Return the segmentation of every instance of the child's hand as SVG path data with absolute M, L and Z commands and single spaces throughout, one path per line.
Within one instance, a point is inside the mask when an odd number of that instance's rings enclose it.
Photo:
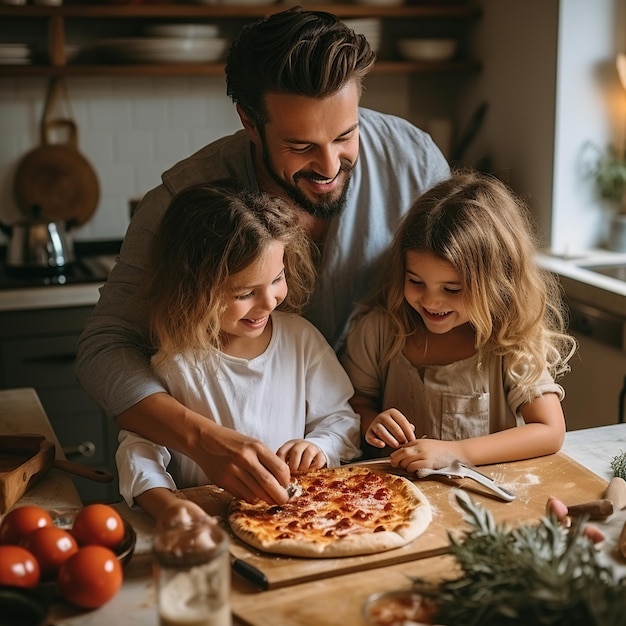
M 411 474 L 422 468 L 438 469 L 449 466 L 454 461 L 459 458 L 455 450 L 455 442 L 424 438 L 421 438 L 409 444 L 405 445 L 391 454 L 391 461 L 393 466 L 401 467 Z
M 161 531 L 181 525 L 190 524 L 192 521 L 200 519 L 211 519 L 211 517 L 198 505 L 190 501 L 174 497 L 176 498 L 161 511 L 156 519 L 156 528 Z
M 317 469 L 326 466 L 326 458 L 324 454 L 317 445 L 302 439 L 297 439 L 288 441 L 281 446 L 276 453 L 279 458 L 288 464 L 289 468 L 292 473 L 299 472 L 304 472 L 310 469 Z
M 563 502 L 552 496 L 550 496 L 546 506 L 546 514 L 554 514 L 558 521 L 568 529 L 571 525 L 571 519 L 568 515 L 568 508 Z M 583 535 L 589 538 L 594 544 L 599 543 L 605 539 L 604 533 L 598 528 L 591 524 L 585 524 L 583 531 Z
M 387 446 L 394 448 L 398 448 L 402 445 L 415 439 L 415 426 L 409 422 L 405 416 L 398 409 L 391 408 L 378 414 L 369 427 L 365 435 L 365 441 L 372 446 L 380 448 Z

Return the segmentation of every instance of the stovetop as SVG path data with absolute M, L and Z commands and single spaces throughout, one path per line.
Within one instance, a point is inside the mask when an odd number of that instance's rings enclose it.
M 106 281 L 109 272 L 114 262 L 115 251 L 109 254 L 109 249 L 93 250 L 93 252 L 102 251 L 103 254 L 89 254 L 87 250 L 77 246 L 75 250 L 75 261 L 57 269 L 53 268 L 49 269 L 12 268 L 7 266 L 4 249 L 0 251 L 0 290 L 39 287 L 49 287 L 91 283 L 102 283 Z

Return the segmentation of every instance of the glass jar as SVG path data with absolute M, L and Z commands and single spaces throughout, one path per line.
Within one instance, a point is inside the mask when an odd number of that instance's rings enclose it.
M 160 626 L 231 626 L 230 589 L 230 558 L 228 537 L 214 518 L 203 518 L 158 531 L 155 535 L 153 546 L 154 567 L 159 621 Z

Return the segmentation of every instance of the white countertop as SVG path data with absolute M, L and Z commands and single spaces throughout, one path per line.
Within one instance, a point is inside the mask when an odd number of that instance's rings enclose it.
M 614 475 L 609 462 L 619 454 L 626 451 L 626 423 L 583 429 L 566 433 L 565 441 L 561 451 L 609 482 Z
M 539 254 L 537 259 L 540 266 L 558 276 L 568 298 L 591 304 L 619 316 L 626 316 L 626 281 L 603 275 L 586 268 L 593 265 L 626 263 L 626 254 L 621 254 L 604 251 L 590 251 L 569 257 L 553 256 L 547 253 Z
M 82 283 L 80 284 L 64 285 L 0 290 L 0 311 L 7 311 L 33 309 L 42 309 L 81 306 L 95 306 L 99 298 L 99 290 L 102 285 L 98 283 Z
M 569 257 L 559 256 L 543 253 L 537 256 L 540 265 L 560 276 L 569 297 L 594 303 L 610 312 L 626 315 L 626 282 L 599 274 L 578 265 L 583 261 L 587 263 L 607 263 L 626 262 L 626 254 L 619 254 L 606 251 L 590 251 Z M 73 306 L 91 306 L 97 304 L 101 283 L 65 285 L 0 290 L 0 311 L 54 308 Z

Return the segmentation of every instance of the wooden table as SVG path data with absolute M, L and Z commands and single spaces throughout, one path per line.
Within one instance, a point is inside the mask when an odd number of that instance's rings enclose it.
M 451 557 L 439 554 L 446 550 L 448 529 L 462 530 L 464 523 L 454 496 L 455 483 L 434 479 L 420 481 L 419 485 L 433 506 L 434 521 L 424 534 L 407 547 L 377 555 L 344 559 L 291 559 L 259 553 L 232 538 L 232 551 L 261 568 L 269 577 L 272 589 L 262 592 L 233 575 L 232 603 L 235 626 L 357 626 L 362 623 L 361 608 L 368 595 L 375 592 L 408 586 L 412 575 L 435 580 L 451 574 L 454 564 Z M 470 480 L 460 484 L 490 510 L 498 520 L 512 523 L 539 518 L 543 514 L 548 495 L 555 495 L 570 505 L 600 497 L 606 488 L 611 455 L 626 449 L 626 425 L 621 425 L 605 435 L 603 428 L 568 434 L 565 449 L 586 464 L 588 457 L 593 456 L 594 469 L 601 468 L 601 477 L 563 453 L 542 458 L 480 468 L 518 495 L 512 504 L 495 500 Z M 62 603 L 54 604 L 49 621 L 56 626 L 101 626 L 108 623 L 118 623 L 127 626 L 157 626 L 154 587 L 152 582 L 150 549 L 153 523 L 143 512 L 129 510 L 123 503 L 116 507 L 133 524 L 138 534 L 137 550 L 125 572 L 125 583 L 116 597 L 98 610 L 87 612 L 75 610 Z M 33 389 L 0 391 L 0 432 L 40 432 L 52 440 L 49 422 Z M 52 469 L 40 484 L 18 503 L 33 502 L 49 508 L 80 507 L 69 477 Z M 610 550 L 620 518 L 616 517 L 605 551 Z M 597 442 L 590 445 L 595 455 L 584 449 L 593 439 Z M 575 447 L 567 447 L 570 439 Z

